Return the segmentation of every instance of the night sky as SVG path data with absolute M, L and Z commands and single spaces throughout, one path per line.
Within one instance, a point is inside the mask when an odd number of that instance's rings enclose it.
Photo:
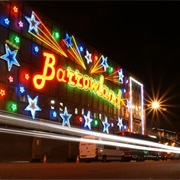
M 108 57 L 133 74 L 144 84 L 145 94 L 145 99 L 148 100 L 154 97 L 162 98 L 162 107 L 168 109 L 165 111 L 161 111 L 153 117 L 153 113 L 147 114 L 147 126 L 150 128 L 155 126 L 157 127 L 180 132 L 180 69 L 179 71 L 180 53 L 180 2 L 176 1 L 93 1 L 39 1 L 33 2 L 29 1 L 28 4 L 34 7 L 34 11 L 38 10 L 46 16 L 56 22 L 71 34 L 81 39 L 102 53 L 103 55 Z

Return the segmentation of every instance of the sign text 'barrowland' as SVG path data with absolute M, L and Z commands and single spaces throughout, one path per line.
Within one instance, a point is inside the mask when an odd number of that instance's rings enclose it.
M 71 67 L 67 67 L 67 69 L 61 68 L 55 68 L 55 66 L 56 60 L 54 55 L 46 52 L 42 54 L 46 57 L 44 66 L 43 70 L 43 74 L 37 74 L 33 77 L 33 81 L 35 88 L 40 89 L 42 89 L 45 85 L 46 81 L 50 81 L 56 78 L 58 82 L 68 83 L 71 86 L 76 87 L 80 89 L 88 90 L 103 98 L 111 103 L 115 106 L 119 108 L 120 108 L 122 91 L 119 88 L 117 94 L 112 90 L 107 87 L 104 83 L 104 77 L 105 76 L 101 75 L 98 81 L 87 75 L 85 75 L 81 74 L 78 70 L 72 70 Z

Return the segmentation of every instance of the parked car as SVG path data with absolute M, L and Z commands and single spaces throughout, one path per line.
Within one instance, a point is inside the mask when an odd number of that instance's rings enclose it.
M 178 153 L 173 153 L 171 159 L 172 160 L 179 160 L 180 158 L 180 154 Z

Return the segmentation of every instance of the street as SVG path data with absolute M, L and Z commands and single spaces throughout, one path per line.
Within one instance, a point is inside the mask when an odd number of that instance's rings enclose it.
M 84 163 L 86 162 L 72 163 L 4 163 L 0 164 L 0 178 L 3 179 L 180 179 L 180 160 L 167 161 L 156 161 L 134 162 L 105 162 L 107 163 L 98 162 Z

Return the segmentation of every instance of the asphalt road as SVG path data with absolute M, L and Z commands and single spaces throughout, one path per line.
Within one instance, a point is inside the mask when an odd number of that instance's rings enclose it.
M 167 161 L 157 161 L 135 162 L 108 162 L 104 163 L 100 162 L 82 163 L 83 162 L 77 163 L 19 163 L 12 163 L 0 164 L 0 179 L 180 179 L 180 160 L 175 160 L 173 161 L 169 160 Z

